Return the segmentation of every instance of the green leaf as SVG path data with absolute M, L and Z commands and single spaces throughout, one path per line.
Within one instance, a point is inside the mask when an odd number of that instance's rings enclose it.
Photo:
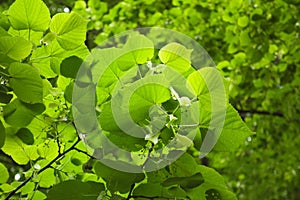
M 161 198 L 162 199 L 165 199 L 166 197 L 172 199 L 185 199 L 187 193 L 180 188 L 178 187 L 170 187 L 168 188 L 162 187 L 160 183 L 144 183 L 139 185 L 134 189 L 133 194 L 135 196 L 146 196 L 150 198 L 148 199 L 152 199 L 151 197 L 154 199 L 160 199 L 160 198 L 154 198 L 155 197 L 160 196 L 165 198 Z M 145 199 L 143 198 L 138 198 L 138 197 L 134 199 L 141 200 Z
M 151 106 L 165 102 L 171 98 L 171 94 L 169 89 L 161 85 L 157 84 L 148 84 L 140 87 L 134 92 L 130 99 L 129 104 L 129 110 L 133 120 L 137 122 L 139 122 L 143 120 L 149 116 L 149 110 Z
M 0 119 L 0 150 L 2 148 L 5 142 L 6 135 L 5 128 L 3 125 L 2 121 Z
M 241 27 L 246 27 L 248 25 L 249 21 L 248 17 L 247 16 L 243 16 L 239 18 L 238 19 L 238 25 Z
M 105 190 L 105 186 L 101 183 L 91 182 L 82 182 L 75 180 L 69 180 L 67 181 L 59 183 L 61 184 L 54 185 L 52 189 L 48 192 L 47 197 L 48 200 L 63 200 L 67 199 L 78 200 L 93 200 L 97 199 L 97 198 L 101 192 Z
M 27 103 L 41 103 L 43 99 L 43 84 L 42 80 L 40 76 L 35 68 L 27 64 L 19 63 L 12 63 L 9 68 L 8 71 L 11 77 L 9 82 L 11 87 L 12 87 L 14 92 L 20 99 L 21 100 Z
M 5 183 L 6 183 L 9 177 L 9 174 L 7 169 L 1 162 L 0 165 L 0 175 L 1 173 L 0 180 L 0 184 Z
M 76 48 L 83 44 L 84 40 L 85 42 L 87 21 L 85 21 L 82 17 L 75 13 L 59 13 L 54 16 L 51 21 L 50 28 L 51 32 L 55 33 L 57 37 L 58 38 L 56 38 L 61 47 L 67 50 L 71 50 Z
M 161 61 L 165 64 L 173 68 L 179 72 L 182 73 L 186 72 L 191 66 L 191 54 L 192 50 L 187 49 L 183 46 L 181 44 L 175 43 L 170 43 L 160 49 L 159 54 L 158 54 Z
M 20 37 L 2 36 L 4 37 L 0 37 L 0 55 L 8 56 L 10 58 L 16 60 L 20 60 L 25 58 L 30 54 L 32 47 L 31 43 L 24 39 L 25 38 Z
M 124 51 L 130 53 L 126 54 L 126 55 L 130 54 L 133 58 L 133 59 L 136 63 L 137 64 L 143 64 L 150 60 L 153 57 L 154 53 L 154 46 L 152 41 L 143 35 L 137 33 L 134 33 L 130 34 L 128 39 L 126 43 L 123 48 Z
M 227 111 L 226 112 L 226 116 L 223 128 L 220 136 L 214 148 L 215 150 L 220 151 L 232 151 L 236 149 L 242 144 L 246 141 L 246 138 L 253 134 L 253 133 L 243 121 L 239 115 L 239 113 L 234 109 L 232 105 L 228 105 Z
M 97 161 L 94 166 L 95 173 L 106 181 L 108 189 L 114 192 L 117 191 L 122 192 L 120 193 L 125 193 L 129 191 L 132 184 L 135 183 L 139 182 L 145 178 L 145 175 L 140 173 L 141 174 L 136 174 L 119 171 L 115 169 L 109 167 L 103 164 L 99 161 Z
M 28 145 L 32 145 L 34 142 L 34 137 L 30 130 L 26 128 L 22 128 L 18 130 L 16 134 L 16 136 L 20 138 L 24 143 Z
M 30 161 L 36 160 L 39 156 L 37 152 L 37 148 L 33 145 L 27 145 L 22 142 L 18 137 L 14 136 L 9 136 L 7 135 L 5 143 L 6 144 L 2 147 L 2 151 L 8 155 L 12 157 L 13 160 L 17 163 L 21 165 L 25 165 Z
M 16 0 L 10 7 L 8 11 L 9 19 L 12 26 L 17 30 L 21 30 L 28 29 L 38 31 L 45 31 L 48 27 L 50 20 L 50 13 L 46 5 L 43 1 L 39 0 Z
M 204 199 L 214 196 L 210 193 L 214 191 L 215 191 L 215 195 L 220 196 L 222 200 L 235 200 L 237 199 L 235 195 L 230 191 L 228 189 L 226 185 L 222 176 L 217 172 L 213 169 L 202 165 L 198 165 L 195 171 L 200 171 L 204 179 L 204 183 L 197 187 L 189 189 L 187 193 L 188 193 L 188 196 L 192 199 Z
M 75 79 L 78 71 L 83 61 L 82 59 L 76 56 L 72 56 L 63 60 L 61 64 L 60 65 L 60 71 L 61 75 L 65 76 L 66 77 Z
M 5 120 L 5 122 L 13 126 L 18 127 L 24 127 L 28 125 L 36 115 L 40 114 L 45 110 L 45 106 L 44 105 L 39 103 L 37 104 L 29 104 L 22 102 L 18 99 L 15 99 L 15 100 L 8 104 L 3 108 L 3 116 Z
M 38 183 L 40 187 L 46 188 L 50 188 L 52 186 L 56 183 L 56 178 L 54 174 L 54 169 L 50 168 L 48 168 L 37 176 L 34 181 Z
M 195 174 L 191 176 L 183 177 L 173 177 L 166 180 L 162 183 L 162 186 L 166 187 L 174 185 L 180 185 L 183 189 L 187 189 L 194 188 L 200 185 L 204 182 L 204 180 L 200 172 Z

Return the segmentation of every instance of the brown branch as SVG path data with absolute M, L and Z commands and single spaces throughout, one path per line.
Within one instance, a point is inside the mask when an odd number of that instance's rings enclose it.
M 280 112 L 272 112 L 266 111 L 250 110 L 241 110 L 237 109 L 237 110 L 241 115 L 251 113 L 249 114 L 253 114 L 268 115 L 282 117 L 284 117 L 284 114 Z

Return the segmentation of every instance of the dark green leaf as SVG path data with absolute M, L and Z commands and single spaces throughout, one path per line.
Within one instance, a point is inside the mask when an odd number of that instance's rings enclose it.
M 75 180 L 70 180 L 68 181 L 62 182 L 52 187 L 47 195 L 47 199 L 50 200 L 63 200 L 67 199 L 78 200 L 93 200 L 97 199 L 97 198 L 101 192 L 105 190 L 105 186 L 101 183 L 91 182 L 82 182 Z
M 63 60 L 61 64 L 60 65 L 60 72 L 63 76 L 75 79 L 78 71 L 83 61 L 82 59 L 76 56 L 72 56 Z
M 18 130 L 16 134 L 24 143 L 28 145 L 32 145 L 34 142 L 34 137 L 30 130 L 26 128 L 22 128 Z

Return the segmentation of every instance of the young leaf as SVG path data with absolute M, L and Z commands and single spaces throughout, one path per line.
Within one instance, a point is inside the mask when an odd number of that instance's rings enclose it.
M 29 30 L 40 31 L 45 31 L 48 27 L 50 20 L 50 13 L 45 3 L 41 0 L 16 0 L 10 7 L 8 11 L 9 18 L 10 22 L 14 29 L 18 30 L 31 29 Z
M 12 63 L 9 68 L 8 71 L 11 77 L 9 81 L 10 85 L 13 89 L 14 93 L 23 101 L 27 103 L 41 103 L 43 98 L 43 84 L 42 80 L 40 76 L 35 68 L 27 64 L 19 63 Z
M 57 40 L 61 47 L 67 50 L 71 50 L 76 48 L 79 47 L 85 40 L 87 27 L 87 21 L 85 21 L 82 17 L 75 13 L 67 14 L 69 13 L 59 13 L 54 16 L 51 21 L 50 28 L 51 32 L 55 33 L 57 36 Z
M 105 190 L 105 186 L 101 183 L 91 182 L 82 182 L 75 180 L 67 180 L 69 181 L 61 182 L 62 183 L 56 185 L 51 189 L 47 195 L 47 199 L 50 200 L 63 200 L 67 199 L 78 200 L 93 200 L 97 199 L 97 198 L 101 192 Z

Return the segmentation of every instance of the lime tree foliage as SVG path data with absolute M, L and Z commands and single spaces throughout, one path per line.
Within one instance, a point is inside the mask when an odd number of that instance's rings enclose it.
M 299 38 L 300 22 L 300 5 L 298 0 L 267 0 L 252 0 L 248 1 L 236 0 L 193 1 L 173 0 L 168 1 L 160 0 L 129 0 L 119 1 L 112 4 L 105 1 L 97 1 L 89 0 L 88 3 L 81 1 L 74 2 L 73 11 L 90 20 L 88 27 L 88 46 L 92 47 L 114 34 L 132 28 L 148 26 L 158 26 L 177 30 L 194 38 L 208 51 L 225 77 L 229 82 L 229 97 L 234 107 L 238 109 L 247 123 L 257 134 L 249 138 L 249 142 L 235 154 L 221 153 L 210 153 L 208 164 L 218 170 L 228 180 L 228 184 L 237 195 L 239 199 L 288 199 L 300 199 L 299 158 L 300 135 L 299 122 L 300 105 L 299 56 L 300 42 Z
M 46 5 L 42 0 L 16 0 L 9 8 L 0 15 L 0 76 L 1 80 L 0 89 L 1 114 L 0 123 L 0 146 L 1 150 L 0 159 L 0 195 L 2 199 L 126 199 L 236 199 L 235 195 L 227 187 L 222 176 L 212 168 L 202 165 L 199 157 L 199 149 L 206 133 L 210 131 L 209 123 L 211 114 L 210 107 L 209 92 L 205 82 L 200 75 L 201 70 L 195 70 L 186 59 L 185 69 L 176 68 L 176 59 L 169 64 L 185 77 L 191 85 L 191 89 L 197 97 L 195 103 L 199 105 L 201 116 L 196 125 L 197 135 L 193 141 L 178 133 L 179 120 L 182 113 L 178 108 L 181 104 L 180 99 L 173 98 L 169 89 L 158 88 L 154 86 L 142 88 L 139 94 L 133 95 L 130 104 L 132 118 L 136 121 L 143 122 L 150 120 L 146 111 L 152 106 L 163 104 L 173 118 L 165 121 L 165 128 L 154 138 L 130 139 L 126 134 L 116 130 L 109 107 L 111 94 L 109 92 L 116 78 L 112 72 L 118 72 L 121 78 L 127 66 L 131 68 L 149 62 L 149 52 L 140 52 L 133 57 L 120 60 L 118 65 L 112 65 L 98 84 L 97 100 L 99 123 L 107 133 L 109 138 L 121 148 L 129 149 L 133 152 L 138 151 L 150 152 L 150 149 L 158 149 L 166 145 L 172 137 L 181 137 L 189 147 L 186 152 L 177 160 L 166 167 L 152 172 L 136 173 L 128 173 L 116 170 L 101 163 L 90 152 L 80 138 L 74 123 L 72 111 L 72 93 L 77 71 L 85 58 L 89 55 L 90 51 L 85 44 L 87 28 L 96 21 L 89 21 L 85 19 L 86 15 L 76 12 L 51 14 Z M 233 151 L 252 134 L 237 112 L 228 102 L 228 95 L 226 95 L 226 115 L 221 136 L 216 145 L 215 151 Z M 97 4 L 96 1 L 89 1 L 96 11 L 100 10 L 98 16 L 107 11 L 106 3 Z M 170 58 L 176 56 L 161 51 L 157 53 L 162 63 L 168 64 Z M 213 77 L 218 71 L 214 68 L 205 68 L 208 75 Z M 184 49 L 187 55 L 191 51 L 178 44 L 174 47 Z M 75 8 L 84 5 L 84 1 L 76 2 Z M 152 73 L 144 73 L 149 75 L 156 76 Z M 164 93 L 160 97 L 157 92 Z

